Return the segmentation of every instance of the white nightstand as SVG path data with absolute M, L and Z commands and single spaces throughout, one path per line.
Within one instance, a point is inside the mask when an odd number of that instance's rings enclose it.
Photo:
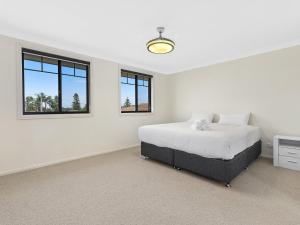
M 300 171 L 300 137 L 278 135 L 274 137 L 273 150 L 273 162 L 274 166 L 277 166 Z

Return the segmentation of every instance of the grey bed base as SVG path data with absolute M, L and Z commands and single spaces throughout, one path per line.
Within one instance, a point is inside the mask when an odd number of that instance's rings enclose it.
M 175 168 L 182 169 L 193 172 L 199 175 L 216 180 L 217 181 L 224 182 L 226 186 L 230 186 L 230 182 L 253 161 L 258 158 L 261 153 L 261 141 L 255 142 L 255 144 L 236 155 L 233 159 L 229 160 L 217 159 L 212 158 L 208 158 L 178 150 L 173 149 L 164 147 L 160 147 L 155 145 L 143 142 L 141 144 L 141 155 L 145 157 L 165 163 Z

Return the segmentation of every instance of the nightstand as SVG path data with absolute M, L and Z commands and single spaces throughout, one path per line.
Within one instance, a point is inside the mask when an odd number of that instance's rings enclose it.
M 296 170 L 300 171 L 300 137 L 278 135 L 274 137 L 273 144 L 273 162 L 274 166 L 282 167 L 294 170 Z

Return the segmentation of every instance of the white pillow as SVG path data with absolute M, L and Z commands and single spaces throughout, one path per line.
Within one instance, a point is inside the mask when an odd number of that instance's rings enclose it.
M 209 123 L 211 123 L 213 119 L 213 114 L 211 113 L 205 114 L 197 113 L 193 113 L 189 121 L 192 122 L 196 121 L 196 120 L 200 121 L 205 120 Z
M 231 114 L 227 115 L 223 114 L 220 114 L 220 118 L 219 123 L 222 124 L 239 125 L 248 125 L 249 120 L 250 116 L 250 113 L 245 113 L 247 114 Z

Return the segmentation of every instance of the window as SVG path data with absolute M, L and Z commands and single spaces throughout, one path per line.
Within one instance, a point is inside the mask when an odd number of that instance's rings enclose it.
M 135 72 L 125 70 L 121 70 L 121 113 L 147 112 L 151 112 L 151 82 L 152 76 Z
M 23 115 L 38 114 L 50 114 L 83 113 L 89 113 L 89 62 L 69 58 L 22 48 L 22 66 L 23 98 Z

